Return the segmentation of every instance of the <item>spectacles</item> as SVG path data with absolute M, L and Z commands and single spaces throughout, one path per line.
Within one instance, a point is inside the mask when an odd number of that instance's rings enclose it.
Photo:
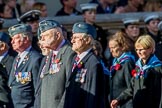
M 144 50 L 148 50 L 146 49 L 135 49 L 137 53 L 138 50 L 139 52 Z

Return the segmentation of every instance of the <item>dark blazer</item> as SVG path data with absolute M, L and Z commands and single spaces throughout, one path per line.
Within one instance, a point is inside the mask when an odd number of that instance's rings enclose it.
M 72 73 L 72 69 L 74 62 L 74 58 L 68 65 L 67 63 L 67 68 L 69 75 L 68 80 L 66 86 L 65 100 L 64 104 L 64 108 L 104 108 L 104 77 L 103 79 L 104 73 L 102 67 L 99 60 L 96 57 L 92 51 L 91 51 L 81 60 L 80 64 L 82 61 L 82 65 L 80 68 L 78 67 L 75 68 L 73 72 Z M 84 76 L 81 78 L 79 77 Z M 86 72 L 85 74 L 83 73 Z
M 58 108 L 59 105 L 65 90 L 65 86 L 67 78 L 67 73 L 65 69 L 66 65 L 69 61 L 70 57 L 73 56 L 74 52 L 72 50 L 70 45 L 66 42 L 59 50 L 59 51 L 56 57 L 55 56 L 55 60 L 57 59 L 61 60 L 59 62 L 60 66 L 59 66 L 60 68 L 58 72 L 53 74 L 50 74 L 49 72 L 49 68 L 50 64 L 51 63 L 47 62 L 46 70 L 43 78 L 42 79 L 41 96 L 41 108 Z M 50 60 L 52 59 L 50 54 L 49 56 Z
M 29 52 L 25 58 L 26 58 L 20 65 L 16 70 L 14 66 L 16 62 L 16 59 L 14 60 L 10 76 L 9 77 L 9 85 L 11 89 L 11 96 L 14 106 L 14 108 L 32 108 L 34 104 L 35 94 L 36 83 L 38 75 L 38 73 L 41 61 L 42 56 L 32 48 L 31 48 Z M 25 82 L 19 81 L 16 80 L 16 75 L 21 75 L 20 79 L 21 78 L 27 79 L 25 78 L 28 78 L 23 76 L 31 76 L 31 78 L 30 78 L 26 81 Z
M 133 77 L 131 80 L 130 86 L 123 92 L 120 95 L 117 99 L 118 101 L 119 99 L 119 103 L 122 103 L 132 98 L 133 98 L 133 108 L 159 108 L 162 91 L 161 88 L 162 68 L 162 66 L 157 66 L 159 67 L 153 67 L 146 70 L 146 77 L 142 78 L 137 78 Z
M 6 70 L 1 63 L 0 66 L 0 108 L 2 107 L 3 108 L 3 107 L 1 106 L 6 105 L 9 103 L 9 89 L 7 85 L 8 77 L 6 75 Z
M 12 66 L 14 59 L 16 55 L 16 53 L 10 50 L 8 50 L 8 52 L 6 56 L 4 57 L 0 63 L 2 64 L 3 68 L 7 69 L 6 70 L 6 72 L 7 78 L 9 76 Z
M 129 59 L 127 60 L 121 64 L 121 68 L 118 70 L 113 70 L 115 71 L 111 78 L 110 79 L 110 95 L 109 97 L 111 102 L 114 98 L 115 100 L 121 93 L 122 92 L 126 89 L 127 89 L 130 83 L 132 75 L 131 77 L 131 70 L 134 69 L 135 65 L 135 62 L 133 60 Z M 132 102 L 130 101 L 125 104 L 121 105 L 120 104 L 120 108 L 132 108 L 133 106 L 132 107 Z
M 8 97 L 7 97 L 9 100 L 7 107 L 8 108 L 12 108 L 13 107 L 10 94 L 11 92 L 7 85 L 8 79 L 9 79 L 9 75 L 11 71 L 12 66 L 14 59 L 17 54 L 16 52 L 11 49 L 9 49 L 7 54 L 2 60 L 0 64 L 1 64 L 0 69 L 4 71 L 0 71 L 2 72 L 2 77 L 5 78 L 3 83 L 6 85 L 3 85 L 8 87 L 5 87 L 5 91 L 8 93 Z

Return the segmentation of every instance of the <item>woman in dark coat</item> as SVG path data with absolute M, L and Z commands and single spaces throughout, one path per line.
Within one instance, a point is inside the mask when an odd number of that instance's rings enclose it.
M 121 95 L 111 102 L 111 107 L 114 108 L 118 105 L 119 105 L 123 103 L 132 98 L 133 98 L 133 108 L 160 108 L 160 102 L 162 89 L 161 91 L 161 84 L 162 68 L 162 64 L 158 58 L 156 57 L 154 53 L 155 49 L 155 41 L 148 35 L 142 35 L 144 36 L 139 37 L 135 44 L 136 51 L 139 57 L 138 61 L 136 63 L 136 67 L 131 72 L 133 77 L 132 77 L 130 85 L 125 91 L 120 94 Z
M 118 97 L 122 91 L 124 91 L 128 86 L 130 82 L 131 78 L 131 70 L 134 68 L 135 64 L 135 58 L 131 53 L 131 47 L 129 40 L 126 38 L 125 38 L 123 33 L 119 31 L 120 32 L 118 32 L 110 38 L 108 43 L 109 47 L 111 53 L 114 58 L 112 65 L 110 69 L 110 92 L 109 99 L 112 100 Z M 131 100 L 125 104 L 121 104 L 120 107 L 121 108 L 131 108 L 132 106 L 132 102 Z

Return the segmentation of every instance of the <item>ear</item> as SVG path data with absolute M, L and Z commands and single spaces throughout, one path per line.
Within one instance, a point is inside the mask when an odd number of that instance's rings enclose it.
M 0 46 L 0 50 L 4 50 L 6 46 L 6 45 L 3 41 L 2 44 Z
M 58 32 L 57 31 L 55 36 L 57 40 L 59 40 L 61 36 L 62 35 Z
M 91 44 L 91 41 L 93 41 L 92 37 L 88 36 L 85 38 L 84 39 L 85 43 L 87 44 Z
M 152 55 L 153 53 L 154 55 L 155 49 L 156 48 L 151 48 Z

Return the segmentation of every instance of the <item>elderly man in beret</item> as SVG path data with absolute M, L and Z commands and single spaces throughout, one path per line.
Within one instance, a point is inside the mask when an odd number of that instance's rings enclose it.
M 0 92 L 1 90 L 0 97 L 0 108 L 5 108 L 4 106 L 6 105 L 7 108 L 10 108 L 8 103 L 11 102 L 8 97 L 9 97 L 9 89 L 7 85 L 8 80 L 8 76 L 9 76 L 12 65 L 15 55 L 14 56 L 11 50 L 8 49 L 10 49 L 9 44 L 10 40 L 10 36 L 6 33 L 4 32 L 0 32 Z
M 63 105 L 61 105 L 62 96 L 63 96 L 65 90 L 65 86 L 67 78 L 67 74 L 68 74 L 65 69 L 66 69 L 66 65 L 69 61 L 71 57 L 72 57 L 74 53 L 71 48 L 70 44 L 65 40 L 62 31 L 61 26 L 57 21 L 53 20 L 44 20 L 39 23 L 39 28 L 41 33 L 40 36 L 41 43 L 41 47 L 50 49 L 51 51 L 49 55 L 48 54 L 47 59 L 43 68 L 42 68 L 40 77 L 42 78 L 41 93 L 41 108 L 58 108 Z
M 72 30 L 73 33 L 71 42 L 72 44 L 72 50 L 73 50 L 78 54 L 66 65 L 67 67 L 68 73 L 69 73 L 67 81 L 65 97 L 64 108 L 104 108 L 104 84 L 103 69 L 99 60 L 98 60 L 93 52 L 92 47 L 92 43 L 93 41 L 96 37 L 96 32 L 95 28 L 92 25 L 82 22 L 78 23 L 75 23 Z
M 38 52 L 42 52 L 41 51 L 38 45 L 38 41 L 37 32 L 39 24 L 39 21 L 41 13 L 39 10 L 31 10 L 25 13 L 21 16 L 20 17 L 20 22 L 24 23 L 25 24 L 29 24 L 32 28 L 32 32 L 33 36 L 32 43 L 33 48 L 35 48 Z
M 33 108 L 34 104 L 35 97 L 35 93 L 36 83 L 39 71 L 39 68 L 42 56 L 34 49 L 33 49 L 31 45 L 32 41 L 32 36 L 33 36 L 31 32 L 31 26 L 26 24 L 18 24 L 13 26 L 8 29 L 10 35 L 12 39 L 11 43 L 13 48 L 18 54 L 15 59 L 13 63 L 13 64 L 9 78 L 9 80 L 8 84 L 11 89 L 11 98 L 13 102 L 14 108 Z

